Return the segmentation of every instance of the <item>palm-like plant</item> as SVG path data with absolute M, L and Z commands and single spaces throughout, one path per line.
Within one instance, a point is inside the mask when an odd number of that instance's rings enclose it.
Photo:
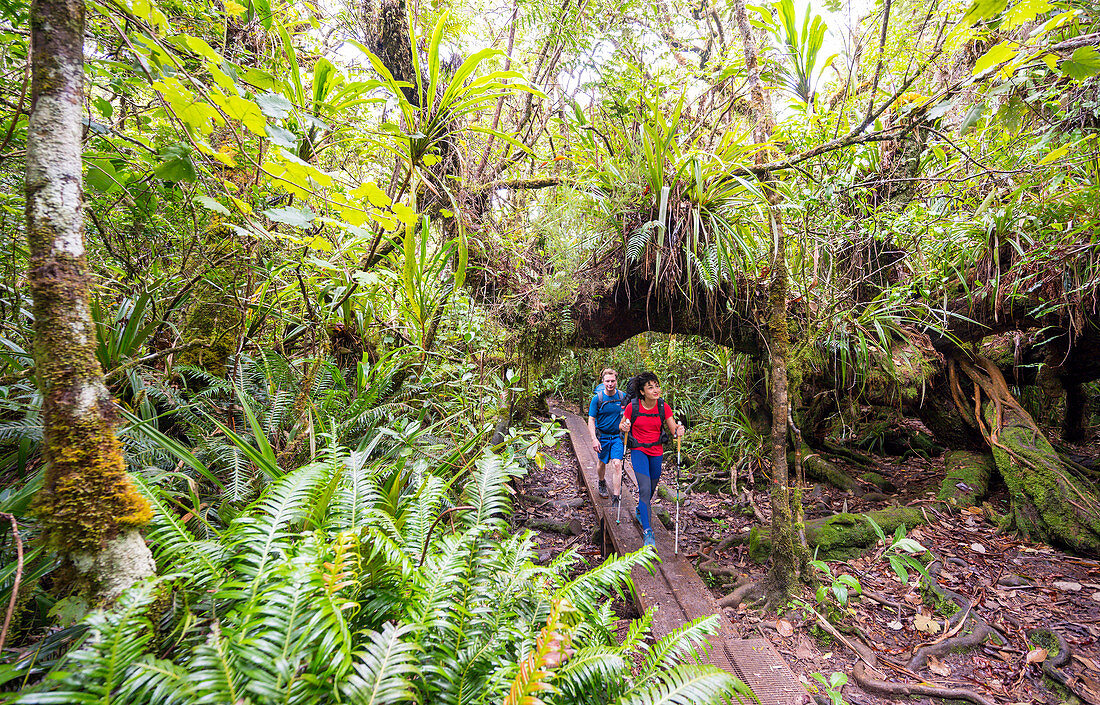
M 808 6 L 799 29 L 793 0 L 781 0 L 772 5 L 778 18 L 778 23 L 762 11 L 761 15 L 782 47 L 784 55 L 783 60 L 777 67 L 780 80 L 788 92 L 805 106 L 807 110 L 812 110 L 818 82 L 822 73 L 829 67 L 837 55 L 829 56 L 818 66 L 827 26 L 820 15 L 813 14 Z

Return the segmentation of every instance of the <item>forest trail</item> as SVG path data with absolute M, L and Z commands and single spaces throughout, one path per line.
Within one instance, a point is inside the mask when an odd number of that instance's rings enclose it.
M 735 675 L 747 684 L 763 705 L 801 705 L 807 695 L 798 679 L 768 640 L 761 638 L 743 638 L 729 619 L 719 607 L 690 562 L 683 554 L 674 554 L 674 536 L 658 521 L 653 521 L 660 562 L 652 574 L 644 568 L 635 568 L 632 575 L 635 587 L 634 600 L 640 613 L 654 606 L 657 610 L 652 625 L 654 636 L 661 637 L 693 620 L 716 613 L 721 619 L 719 633 L 712 639 L 708 661 Z M 622 554 L 637 550 L 643 545 L 641 531 L 632 519 L 636 498 L 624 491 L 620 524 L 610 512 L 610 498 L 601 498 L 597 491 L 596 456 L 588 441 L 587 427 L 580 417 L 558 406 L 551 400 L 547 403 L 551 415 L 565 422 L 580 469 L 579 481 L 587 491 L 594 507 L 602 530 L 604 554 L 612 551 Z

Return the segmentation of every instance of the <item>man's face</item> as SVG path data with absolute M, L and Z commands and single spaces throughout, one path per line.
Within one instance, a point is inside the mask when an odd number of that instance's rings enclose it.
M 604 376 L 603 381 L 605 389 L 608 394 L 612 394 L 615 392 L 617 383 L 617 376 L 610 374 Z

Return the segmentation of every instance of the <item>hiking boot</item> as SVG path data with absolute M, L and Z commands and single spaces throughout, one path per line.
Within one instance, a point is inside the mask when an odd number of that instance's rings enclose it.
M 654 532 L 650 529 L 645 529 L 643 532 L 643 545 L 648 546 L 655 546 L 655 537 Z
M 598 480 L 598 492 L 599 496 L 604 498 L 608 497 L 608 491 L 607 486 L 605 480 Z

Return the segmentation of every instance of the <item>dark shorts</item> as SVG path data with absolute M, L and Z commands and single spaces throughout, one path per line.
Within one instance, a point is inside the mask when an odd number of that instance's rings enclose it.
M 599 440 L 601 444 L 601 449 L 598 455 L 598 459 L 605 464 L 609 463 L 613 460 L 622 460 L 624 456 L 624 449 L 621 435 L 613 436 L 599 436 Z

